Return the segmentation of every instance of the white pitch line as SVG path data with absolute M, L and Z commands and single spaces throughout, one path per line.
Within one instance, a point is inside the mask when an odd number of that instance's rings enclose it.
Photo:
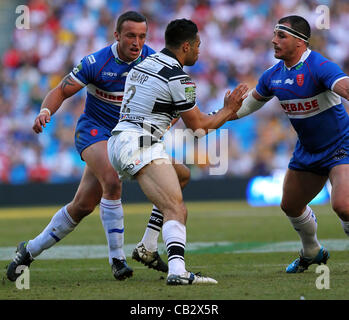
M 186 244 L 186 252 L 194 252 L 198 250 L 204 251 L 206 249 L 217 249 L 217 251 L 227 253 L 255 253 L 278 252 L 297 252 L 301 247 L 301 243 L 298 241 L 293 241 L 269 243 L 260 244 L 256 243 L 246 244 L 243 249 L 237 249 L 245 244 L 243 243 L 222 241 L 220 242 L 195 242 Z M 45 251 L 39 257 L 35 258 L 39 260 L 62 259 L 83 259 L 104 258 L 108 258 L 108 249 L 106 245 L 57 245 Z M 349 239 L 328 239 L 321 241 L 321 244 L 326 247 L 329 251 L 349 251 Z M 0 261 L 12 260 L 15 255 L 15 247 L 0 247 Z M 124 250 L 127 257 L 130 257 L 136 244 L 129 244 L 124 246 Z M 159 244 L 159 253 L 161 254 L 166 252 L 164 244 Z

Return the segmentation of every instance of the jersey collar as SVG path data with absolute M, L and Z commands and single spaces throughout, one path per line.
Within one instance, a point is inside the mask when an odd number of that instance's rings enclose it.
M 290 71 L 291 69 L 295 67 L 299 64 L 304 62 L 308 57 L 310 55 L 311 51 L 308 47 L 307 49 L 302 55 L 299 61 L 294 65 L 290 67 L 287 67 L 284 62 L 284 67 Z
M 165 48 L 160 51 L 160 52 L 164 54 L 169 56 L 177 61 L 182 68 L 183 68 L 183 66 L 179 61 L 176 56 L 173 52 L 166 48 Z
M 115 58 L 115 61 L 119 64 L 125 63 L 129 65 L 133 63 L 139 59 L 140 59 L 141 56 L 143 51 L 143 47 L 142 50 L 141 50 L 139 55 L 135 60 L 128 62 L 126 62 L 119 58 L 117 51 L 117 46 L 118 42 L 117 41 L 111 45 L 111 50 Z

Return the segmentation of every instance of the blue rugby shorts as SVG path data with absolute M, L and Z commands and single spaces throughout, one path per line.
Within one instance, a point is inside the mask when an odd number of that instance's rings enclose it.
M 302 146 L 298 140 L 292 157 L 289 163 L 289 169 L 301 171 L 307 171 L 312 172 L 319 175 L 327 176 L 330 170 L 335 166 L 342 164 L 349 164 L 349 133 L 335 143 L 328 147 L 328 148 L 317 153 L 310 153 Z
M 76 126 L 75 135 L 75 146 L 81 157 L 81 152 L 89 146 L 99 141 L 108 140 L 111 135 L 111 130 L 102 126 L 92 119 L 87 116 L 86 114 L 82 114 L 79 119 Z

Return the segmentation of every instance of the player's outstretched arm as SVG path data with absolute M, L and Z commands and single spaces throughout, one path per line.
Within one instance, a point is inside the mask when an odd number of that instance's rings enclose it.
M 209 115 L 200 111 L 198 107 L 196 106 L 192 109 L 188 111 L 182 112 L 180 114 L 186 126 L 194 131 L 199 129 L 204 130 L 207 135 L 209 129 L 217 129 L 234 116 L 241 106 L 242 102 L 245 97 L 248 88 L 246 84 L 239 84 L 232 92 L 228 90 L 224 98 L 224 107 L 218 111 L 213 115 Z
M 246 97 L 243 101 L 241 107 L 232 118 L 231 120 L 234 120 L 239 119 L 248 115 L 260 109 L 266 102 L 270 100 L 270 98 L 266 98 L 260 95 L 256 90 L 255 88 L 248 93 Z
M 51 116 L 57 111 L 65 99 L 66 99 L 73 95 L 83 87 L 75 81 L 70 75 L 67 75 L 58 85 L 47 94 L 43 101 L 40 112 L 37 116 L 32 127 L 35 133 L 41 133 L 46 125 L 50 120 Z
M 342 97 L 349 101 L 349 78 L 344 78 L 340 80 L 334 85 L 333 91 Z

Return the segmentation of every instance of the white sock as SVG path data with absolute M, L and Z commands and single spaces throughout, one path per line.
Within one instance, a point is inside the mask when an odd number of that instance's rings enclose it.
M 163 239 L 167 247 L 168 259 L 169 274 L 176 274 L 180 275 L 186 272 L 184 256 L 186 240 L 186 226 L 176 220 L 170 220 L 165 222 L 162 229 Z
M 109 200 L 102 198 L 100 204 L 100 216 L 105 232 L 108 243 L 109 255 L 109 262 L 112 266 L 112 258 L 116 258 L 120 260 L 125 260 L 126 258 L 123 248 L 124 244 L 124 228 L 123 209 L 121 199 L 115 200 Z
M 51 247 L 70 233 L 74 229 L 77 224 L 71 217 L 67 211 L 66 206 L 64 206 L 53 216 L 50 222 L 44 230 L 34 239 L 28 242 L 27 248 L 33 258 L 39 255 L 42 251 Z
M 302 242 L 303 246 L 303 253 L 305 257 L 314 257 L 318 252 L 321 246 L 317 239 L 317 221 L 315 215 L 312 210 L 308 205 L 305 210 L 300 217 L 288 217 L 292 224 L 294 228 L 298 233 Z
M 340 220 L 342 225 L 343 229 L 347 236 L 349 236 L 349 221 L 346 221 Z
M 163 223 L 163 214 L 159 211 L 155 205 L 154 204 L 152 211 L 149 221 L 141 242 L 143 243 L 146 249 L 152 252 L 153 252 L 157 251 L 158 247 L 158 239 Z

